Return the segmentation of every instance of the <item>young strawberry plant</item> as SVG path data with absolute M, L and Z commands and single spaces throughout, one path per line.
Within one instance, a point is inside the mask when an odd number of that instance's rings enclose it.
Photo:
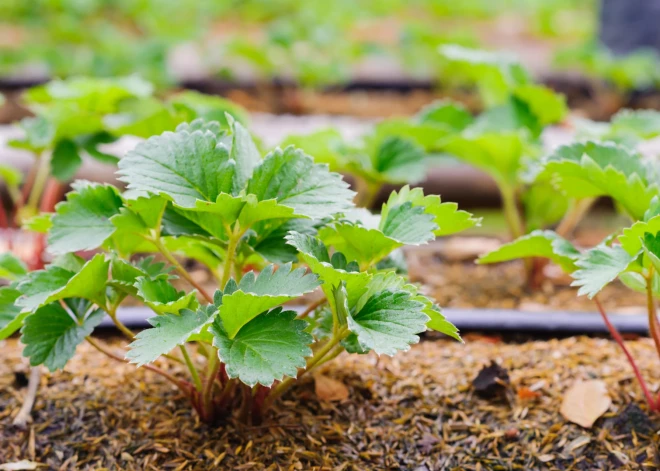
M 165 377 L 185 393 L 202 420 L 210 422 L 235 413 L 245 420 L 259 420 L 265 411 L 301 377 L 344 352 L 393 354 L 417 342 L 421 333 L 430 328 L 459 339 L 456 329 L 443 317 L 438 307 L 403 277 L 390 270 L 378 270 L 375 265 L 393 251 L 404 246 L 424 244 L 437 236 L 457 232 L 478 223 L 467 213 L 436 197 L 408 187 L 392 194 L 379 216 L 353 209 L 353 193 L 339 176 L 295 147 L 277 148 L 262 158 L 245 127 L 230 118 L 228 131 L 215 122 L 196 121 L 144 141 L 120 161 L 118 174 L 128 187 L 123 193 L 113 186 L 79 181 L 52 215 L 42 219 L 42 228 L 48 232 L 48 248 L 57 258 L 42 270 L 15 274 L 15 281 L 0 290 L 3 309 L 0 339 L 21 328 L 21 340 L 32 365 L 45 364 L 51 371 L 64 367 L 83 341 L 118 361 L 129 361 Z M 130 296 L 152 310 L 151 328 L 135 334 L 118 320 L 117 309 Z M 118 353 L 90 335 L 107 314 L 130 342 L 127 351 Z M 217 276 L 219 289 L 214 292 L 197 282 L 178 258 L 180 254 L 204 264 Z M 304 304 L 306 295 L 320 287 L 324 298 L 300 312 L 284 305 L 293 301 Z M 162 366 L 170 361 L 188 369 L 187 377 Z M 87 261 L 75 253 L 94 249 L 97 253 Z M 162 261 L 139 254 L 158 254 Z M 245 272 L 248 265 L 260 270 Z
M 569 242 L 552 231 L 536 231 L 520 238 L 482 257 L 479 263 L 491 263 L 527 257 L 542 257 L 552 260 L 574 279 L 573 286 L 579 286 L 578 295 L 585 295 L 594 300 L 599 312 L 612 336 L 620 346 L 631 366 L 651 410 L 660 411 L 660 398 L 653 397 L 621 335 L 610 321 L 602 305 L 598 300 L 597 295 L 605 286 L 617 279 L 632 289 L 646 294 L 649 331 L 660 356 L 660 325 L 656 312 L 657 298 L 660 294 L 660 276 L 658 272 L 660 268 L 660 196 L 656 195 L 647 204 L 639 219 L 631 226 L 609 237 L 600 245 L 582 252 L 577 249 Z

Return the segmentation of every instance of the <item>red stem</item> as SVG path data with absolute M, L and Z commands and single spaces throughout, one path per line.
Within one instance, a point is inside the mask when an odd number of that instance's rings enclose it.
M 596 296 L 594 297 L 594 301 L 611 335 L 615 341 L 623 351 L 627 358 L 642 389 L 644 395 L 651 410 L 656 411 L 658 410 L 658 405 L 651 394 L 632 355 L 627 348 L 621 335 L 614 325 L 610 321 L 602 305 Z

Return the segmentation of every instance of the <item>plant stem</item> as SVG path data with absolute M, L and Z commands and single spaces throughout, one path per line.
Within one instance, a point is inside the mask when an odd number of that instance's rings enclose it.
M 654 267 L 650 266 L 648 274 L 646 278 L 647 308 L 649 326 L 649 330 L 657 351 L 660 356 L 660 324 L 658 321 L 655 301 L 653 297 L 653 287 Z
M 13 421 L 13 425 L 23 428 L 26 426 L 31 414 L 31 412 L 35 402 L 39 384 L 40 384 L 41 372 L 41 365 L 32 366 L 28 383 L 28 389 L 23 403 L 18 413 Z
M 306 310 L 298 316 L 298 319 L 302 319 L 305 318 L 319 307 L 323 305 L 327 302 L 327 298 L 324 297 L 308 306 Z
M 189 394 L 185 387 L 185 383 L 178 379 L 172 375 L 159 368 L 149 364 L 142 365 L 144 368 L 160 375 L 178 387 L 187 394 Z M 86 339 L 92 346 L 100 352 L 113 359 L 123 363 L 129 363 L 125 359 L 115 354 L 109 350 L 102 346 L 91 337 L 87 335 Z
M 570 237 L 577 226 L 582 219 L 592 206 L 596 200 L 596 198 L 584 198 L 582 199 L 573 201 L 571 207 L 557 226 L 556 231 L 557 234 L 563 237 Z
M 135 338 L 135 334 L 129 329 L 117 318 L 116 313 L 116 307 L 105 309 L 106 312 L 111 319 L 115 325 L 129 340 L 133 341 Z
M 357 192 L 356 201 L 356 206 L 369 209 L 374 203 L 380 191 L 382 185 L 380 183 L 374 182 L 364 178 L 356 177 L 356 188 Z
M 202 394 L 203 407 L 206 415 L 211 412 L 212 396 L 215 380 L 220 368 L 220 364 L 217 351 L 214 347 L 209 358 L 209 362 L 207 367 L 208 373 Z
M 511 237 L 515 239 L 523 235 L 524 233 L 524 226 L 521 214 L 520 213 L 515 196 L 515 191 L 507 185 L 499 185 L 502 201 L 504 216 L 508 225 Z
M 226 256 L 224 264 L 220 289 L 224 289 L 231 276 L 232 268 L 233 268 L 236 251 L 241 235 L 240 228 L 237 222 L 234 232 L 227 231 L 229 235 L 229 239 L 228 243 Z
M 180 345 L 180 349 L 182 353 L 185 363 L 188 368 L 190 372 L 197 391 L 202 391 L 202 383 L 197 370 L 194 365 L 188 353 L 187 349 L 185 345 Z
M 159 237 L 150 239 L 152 243 L 156 246 L 159 251 L 176 269 L 178 273 L 206 299 L 209 303 L 213 304 L 213 298 L 205 291 L 203 287 L 196 282 L 168 249 L 163 244 Z
M 50 168 L 50 158 L 46 156 L 48 154 L 41 154 L 38 160 L 38 165 L 34 180 L 28 199 L 26 207 L 29 211 L 29 215 L 32 216 L 36 211 L 44 188 L 48 179 Z
M 616 328 L 610 321 L 602 305 L 597 297 L 594 297 L 594 301 L 612 337 L 622 350 L 627 358 L 628 361 L 631 366 L 651 410 L 657 410 L 657 403 L 653 398 L 640 371 L 637 366 L 633 357 L 627 348 L 619 332 Z

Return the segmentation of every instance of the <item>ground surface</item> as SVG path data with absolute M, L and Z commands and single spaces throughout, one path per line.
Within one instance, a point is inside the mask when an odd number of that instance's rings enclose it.
M 638 387 L 616 345 L 605 339 L 574 338 L 518 344 L 497 343 L 493 339 L 469 337 L 466 345 L 445 341 L 425 341 L 396 358 L 371 356 L 340 357 L 322 372 L 348 386 L 349 398 L 332 404 L 317 398 L 312 378 L 306 379 L 280 403 L 265 425 L 249 427 L 231 423 L 210 428 L 200 423 L 174 389 L 151 374 L 140 370 L 131 377 L 134 367 L 115 363 L 84 344 L 66 370 L 44 378 L 32 425 L 24 432 L 10 425 L 25 391 L 16 384 L 14 371 L 23 367 L 16 339 L 1 344 L 4 360 L 0 367 L 0 463 L 28 458 L 49 465 L 41 469 L 209 470 L 314 469 L 372 470 L 391 469 L 418 470 L 604 470 L 657 469 L 657 420 L 650 421 L 643 416 L 635 423 L 636 431 L 615 418 L 630 402 L 645 407 Z M 576 379 L 604 379 L 613 402 L 606 414 L 589 430 L 567 422 L 558 412 L 564 392 Z M 474 394 L 470 381 L 493 359 L 509 370 L 511 390 L 499 399 L 480 399 Z M 654 390 L 660 383 L 660 372 L 651 342 L 646 339 L 629 342 Z

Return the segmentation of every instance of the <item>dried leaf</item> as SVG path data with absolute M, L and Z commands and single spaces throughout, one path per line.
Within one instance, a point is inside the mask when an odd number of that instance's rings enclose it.
M 542 394 L 527 387 L 522 387 L 517 390 L 517 395 L 520 400 L 531 400 L 539 398 Z
M 474 390 L 480 397 L 489 398 L 493 398 L 500 395 L 505 392 L 510 382 L 508 371 L 492 360 L 490 365 L 482 368 L 472 383 Z
M 600 380 L 591 380 L 589 381 L 578 381 L 566 392 L 561 406 L 560 412 L 566 419 L 583 427 L 590 428 L 600 416 L 606 412 L 611 404 L 611 399 L 607 391 L 606 384 Z
M 323 401 L 339 401 L 347 399 L 349 395 L 348 388 L 341 382 L 332 378 L 320 374 L 315 376 L 315 391 L 317 396 Z

